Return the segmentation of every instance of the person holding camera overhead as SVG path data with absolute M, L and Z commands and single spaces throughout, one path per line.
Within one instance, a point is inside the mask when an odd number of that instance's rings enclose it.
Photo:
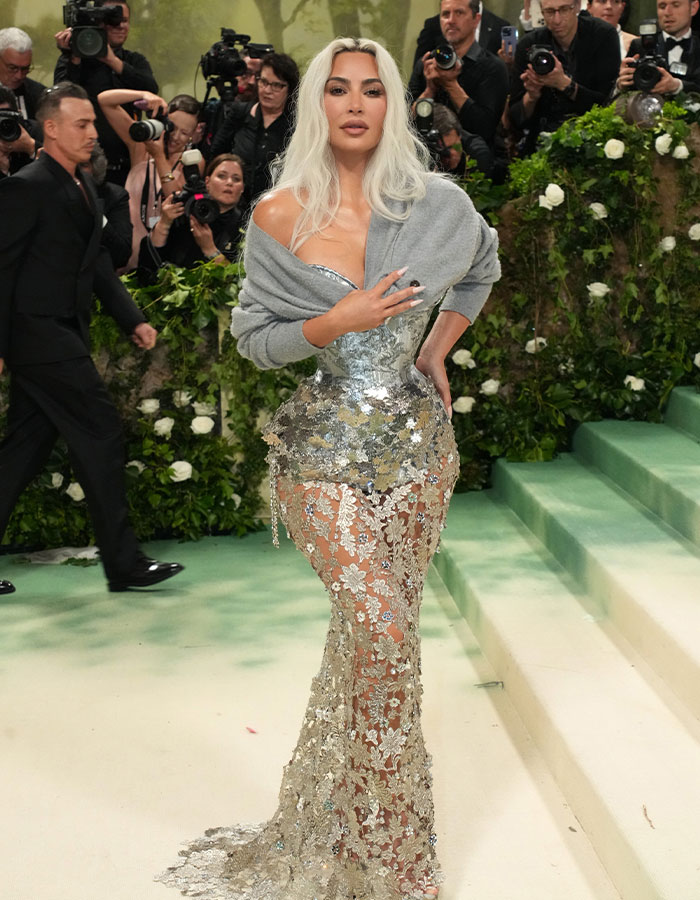
M 508 90 L 507 70 L 503 61 L 482 47 L 476 40 L 476 30 L 480 21 L 479 0 L 440 0 L 440 25 L 443 37 L 443 45 L 425 54 L 418 62 L 409 82 L 408 89 L 412 102 L 421 98 L 432 99 L 452 109 L 457 114 L 462 130 L 481 136 L 491 146 L 505 106 Z
M 130 196 L 130 206 L 133 229 L 132 254 L 126 267 L 127 271 L 135 267 L 141 241 L 152 229 L 161 216 L 161 200 L 182 189 L 185 183 L 181 162 L 182 153 L 192 144 L 199 123 L 200 103 L 193 97 L 186 94 L 177 95 L 168 103 L 162 98 L 148 91 L 113 90 L 104 92 L 98 96 L 98 102 L 107 120 L 128 148 L 131 164 L 126 186 Z M 135 104 L 149 115 L 145 122 L 134 122 L 123 108 L 123 104 Z M 200 174 L 204 169 L 203 160 L 200 164 Z
M 104 30 L 104 39 L 101 43 L 95 40 L 85 41 L 85 48 L 77 44 L 73 26 L 63 29 L 54 36 L 61 53 L 54 70 L 54 83 L 69 81 L 84 87 L 93 103 L 97 117 L 96 125 L 100 142 L 108 159 L 107 180 L 124 186 L 130 167 L 129 153 L 123 142 L 102 113 L 96 99 L 101 92 L 117 88 L 141 91 L 158 92 L 158 86 L 148 60 L 141 54 L 124 48 L 130 29 L 130 8 L 127 0 L 95 0 L 95 9 L 87 10 L 87 0 L 69 0 L 64 9 L 64 19 L 73 17 L 83 22 L 85 14 L 96 23 L 94 31 Z M 133 107 L 127 107 L 127 112 L 133 116 Z M 116 19 L 120 14 L 122 19 L 117 24 Z
M 185 178 L 191 199 L 171 194 L 162 203 L 161 216 L 150 234 L 142 238 L 138 262 L 139 273 L 154 274 L 165 262 L 188 268 L 202 261 L 211 260 L 224 265 L 232 261 L 237 254 L 240 235 L 241 215 L 238 205 L 244 189 L 243 160 L 234 154 L 221 154 L 213 159 L 206 168 L 203 185 L 196 164 L 191 168 L 192 182 Z M 195 200 L 193 195 L 201 192 L 205 193 L 203 199 Z M 185 157 L 185 171 L 190 168 Z M 199 151 L 188 152 L 199 155 Z
M 634 40 L 630 46 L 627 56 L 621 63 L 617 85 L 620 91 L 635 89 L 635 62 L 642 57 L 658 57 L 658 80 L 649 89 L 648 93 L 672 95 L 685 91 L 700 92 L 700 38 L 691 31 L 691 21 L 700 6 L 699 0 L 657 0 L 658 31 L 649 27 L 651 23 L 642 23 L 640 31 L 647 30 L 651 33 Z M 680 69 L 677 75 L 672 73 L 671 67 Z
M 581 115 L 597 104 L 606 104 L 612 92 L 620 65 L 620 45 L 616 28 L 602 19 L 587 15 L 579 16 L 580 0 L 541 0 L 545 26 L 529 32 L 518 42 L 513 69 L 509 113 L 511 126 L 526 132 L 521 154 L 528 155 L 536 149 L 537 138 L 541 133 L 554 131 L 568 118 Z

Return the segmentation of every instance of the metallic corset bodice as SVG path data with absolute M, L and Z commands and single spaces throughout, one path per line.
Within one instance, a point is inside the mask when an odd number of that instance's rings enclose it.
M 450 421 L 432 383 L 413 365 L 432 310 L 419 308 L 389 318 L 387 323 L 369 331 L 346 333 L 317 353 L 318 372 L 303 381 L 292 397 L 280 407 L 262 435 L 271 447 L 268 458 L 275 473 L 284 474 L 296 481 L 331 481 L 349 483 L 365 491 L 384 491 L 395 485 L 421 481 L 430 470 L 440 469 L 440 463 L 455 447 Z M 357 287 L 340 274 L 321 266 L 314 266 L 330 278 L 347 285 L 350 291 Z

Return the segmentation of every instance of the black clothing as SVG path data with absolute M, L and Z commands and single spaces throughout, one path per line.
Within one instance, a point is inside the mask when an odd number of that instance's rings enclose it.
M 171 225 L 165 245 L 161 247 L 154 247 L 150 235 L 146 235 L 141 241 L 137 268 L 140 273 L 147 278 L 155 274 L 160 267 L 166 263 L 188 268 L 204 260 L 204 254 L 192 235 L 188 217 L 182 214 Z M 234 208 L 222 214 L 210 225 L 215 245 L 229 261 L 233 261 L 238 253 L 238 246 L 241 236 L 240 231 L 242 216 L 238 208 Z
M 491 145 L 504 109 L 508 91 L 508 78 L 506 66 L 503 61 L 474 42 L 461 60 L 462 66 L 457 81 L 468 96 L 461 109 L 455 109 L 451 102 L 448 94 L 442 89 L 438 90 L 435 100 L 453 109 L 457 115 L 464 130 L 479 135 Z M 426 80 L 423 74 L 423 63 L 422 58 L 416 65 L 408 86 L 408 91 L 413 102 L 425 90 Z
M 108 180 L 124 186 L 130 167 L 130 159 L 128 149 L 110 125 L 96 99 L 100 92 L 117 88 L 149 91 L 154 93 L 158 93 L 158 86 L 147 59 L 141 54 L 118 47 L 113 53 L 125 63 L 122 72 L 119 76 L 106 64 L 96 59 L 84 59 L 78 64 L 72 64 L 70 51 L 64 51 L 57 61 L 54 73 L 54 83 L 66 80 L 84 87 L 93 103 L 96 115 L 96 125 L 101 145 L 108 160 Z M 125 104 L 123 108 L 133 117 L 134 109 L 132 104 Z
M 445 170 L 451 175 L 458 178 L 464 177 L 466 170 L 466 163 L 468 158 L 474 160 L 478 169 L 488 177 L 492 176 L 494 168 L 494 155 L 484 139 L 476 135 L 460 130 L 460 138 L 463 149 L 462 156 L 456 168 L 452 170 Z
M 508 21 L 483 8 L 480 25 L 478 41 L 479 45 L 496 55 L 501 48 L 501 28 L 510 25 Z M 417 45 L 413 63 L 414 69 L 425 53 L 430 51 L 445 41 L 440 24 L 440 15 L 425 19 L 423 27 L 417 39 Z
M 25 118 L 32 120 L 36 120 L 36 112 L 39 101 L 46 90 L 46 86 L 30 78 L 26 78 L 21 86 L 13 91 L 17 100 L 19 110 Z
M 607 104 L 619 73 L 620 63 L 620 45 L 617 30 L 607 22 L 592 16 L 580 16 L 574 40 L 567 51 L 562 50 L 547 27 L 536 29 L 525 34 L 517 44 L 512 77 L 509 114 L 512 125 L 518 129 L 527 129 L 528 133 L 524 147 L 524 153 L 533 153 L 539 133 L 555 131 L 566 119 L 583 114 L 594 106 Z M 524 86 L 520 76 L 526 70 L 528 49 L 534 45 L 549 47 L 562 62 L 564 70 L 578 86 L 574 99 L 570 99 L 560 91 L 548 87 L 544 88 L 531 116 L 527 117 L 523 106 Z
M 687 92 L 700 92 L 700 38 L 693 33 L 689 39 L 689 45 L 684 47 L 680 60 L 687 65 L 687 72 L 685 76 L 674 76 L 683 82 L 683 90 Z M 671 46 L 667 46 L 662 34 L 659 33 L 656 52 L 668 61 L 668 56 Z M 631 57 L 642 52 L 640 38 L 635 38 L 631 43 L 627 55 Z
M 133 227 L 130 216 L 128 191 L 119 186 L 106 181 L 97 187 L 97 195 L 103 201 L 105 222 L 102 234 L 102 245 L 107 249 L 115 269 L 123 268 L 128 262 L 132 249 Z
M 212 159 L 222 153 L 235 153 L 243 159 L 245 164 L 244 173 L 245 189 L 241 203 L 242 208 L 247 207 L 253 200 L 271 187 L 270 164 L 285 148 L 291 135 L 292 126 L 289 102 L 280 115 L 265 129 L 262 111 L 256 100 L 248 103 L 235 102 L 231 107 L 229 114 L 214 137 L 210 153 Z
M 0 356 L 9 363 L 11 377 L 7 432 L 0 448 L 0 538 L 19 494 L 43 466 L 59 433 L 65 438 L 77 476 L 85 492 L 107 577 L 117 578 L 132 570 L 139 555 L 136 539 L 128 524 L 123 472 L 124 460 L 120 421 L 89 356 L 89 323 L 93 289 L 97 292 L 105 309 L 128 335 L 145 319 L 112 269 L 107 252 L 100 246 L 103 211 L 91 180 L 80 173 L 80 187 L 61 165 L 45 152 L 30 166 L 0 184 Z

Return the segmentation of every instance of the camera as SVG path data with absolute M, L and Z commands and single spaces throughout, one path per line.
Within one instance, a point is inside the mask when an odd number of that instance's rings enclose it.
M 111 5 L 96 7 L 93 0 L 70 0 L 63 6 L 63 19 L 65 26 L 72 29 L 70 48 L 74 54 L 83 58 L 97 58 L 104 57 L 107 53 L 108 40 L 104 29 L 105 25 L 119 25 L 124 18 L 121 6 Z
M 200 173 L 199 165 L 202 160 L 202 155 L 199 150 L 188 150 L 183 153 L 181 159 L 185 181 L 185 185 L 181 191 L 170 195 L 174 203 L 184 203 L 184 215 L 193 217 L 202 224 L 210 224 L 219 216 L 219 205 L 207 194 L 205 182 Z
M 641 42 L 641 51 L 639 59 L 629 62 L 627 66 L 634 68 L 633 83 L 634 89 L 645 93 L 650 93 L 662 77 L 662 71 L 669 68 L 665 59 L 658 51 L 658 34 L 656 20 L 644 20 L 639 27 Z M 683 64 L 673 64 L 670 71 L 675 75 L 684 75 L 688 68 Z
M 137 142 L 142 142 L 156 140 L 165 133 L 166 137 L 173 129 L 173 124 L 164 114 L 159 112 L 152 118 L 132 123 L 129 127 L 129 135 L 131 139 Z
M 219 79 L 229 82 L 235 82 L 238 77 L 246 73 L 247 67 L 236 46 L 245 47 L 251 39 L 249 35 L 239 34 L 233 29 L 221 27 L 221 40 L 215 43 L 211 47 L 200 59 L 201 70 L 206 79 Z
M 446 147 L 440 133 L 434 126 L 434 101 L 430 98 L 420 98 L 415 105 L 415 123 L 418 133 L 430 152 L 433 162 L 438 169 L 442 168 L 443 157 L 449 157 L 449 151 Z
M 554 70 L 556 61 L 555 55 L 550 47 L 539 45 L 533 45 L 529 50 L 527 56 L 527 62 L 531 65 L 534 72 L 538 75 L 543 76 L 548 74 Z
M 454 68 L 458 61 L 458 57 L 453 47 L 449 44 L 443 44 L 438 46 L 429 53 L 429 58 L 435 60 L 437 66 L 444 70 L 448 70 Z
M 10 143 L 18 140 L 21 136 L 22 126 L 21 124 L 23 120 L 21 113 L 13 110 L 5 109 L 0 109 L 0 140 Z

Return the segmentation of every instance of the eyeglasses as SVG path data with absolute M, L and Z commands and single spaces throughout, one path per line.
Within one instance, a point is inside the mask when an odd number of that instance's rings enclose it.
M 0 60 L 6 68 L 10 74 L 17 74 L 21 73 L 27 75 L 34 69 L 33 65 L 22 66 L 18 66 L 14 64 L 6 63 L 0 56 Z
M 280 92 L 288 87 L 287 83 L 276 81 L 269 81 L 265 78 L 257 75 L 255 81 L 263 88 L 268 88 L 276 93 Z
M 557 14 L 563 17 L 563 16 L 567 15 L 575 9 L 576 4 L 571 4 L 554 8 L 542 8 L 541 12 L 544 18 L 554 18 Z

